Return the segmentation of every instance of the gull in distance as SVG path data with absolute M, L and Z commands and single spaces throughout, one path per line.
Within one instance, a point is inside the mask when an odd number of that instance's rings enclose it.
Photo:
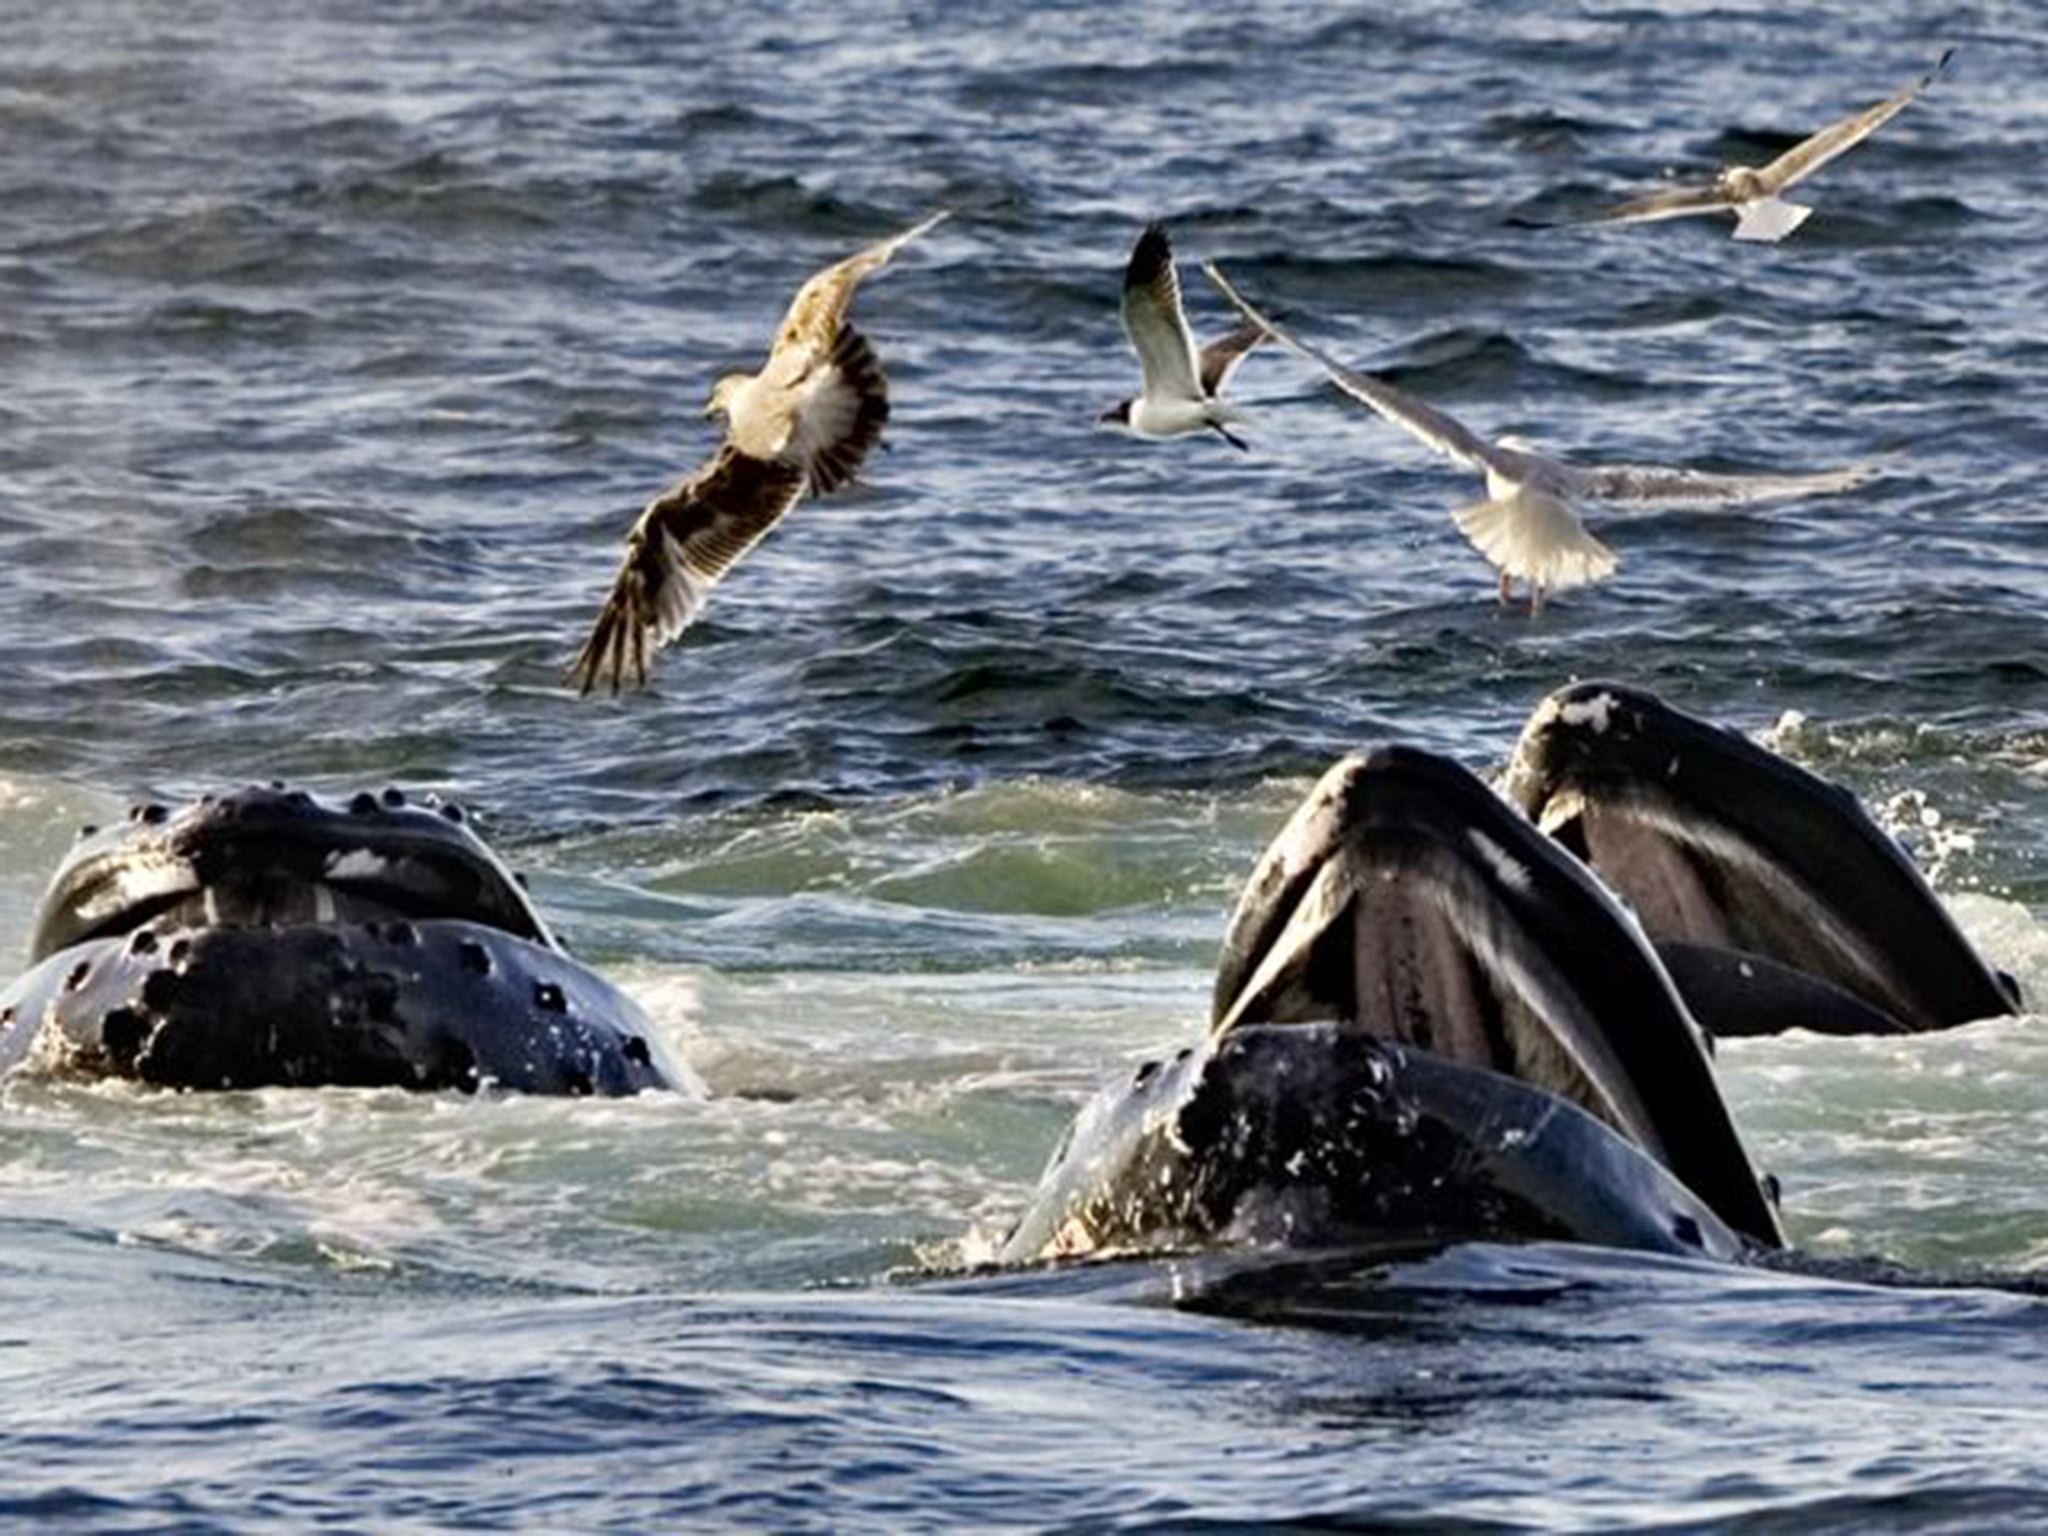
M 1911 103 L 1944 70 L 1955 50 L 1950 47 L 1923 78 L 1890 97 L 1818 131 L 1763 166 L 1727 166 L 1708 186 L 1662 190 L 1609 208 L 1584 222 L 1599 223 L 1646 222 L 1731 211 L 1738 219 L 1732 235 L 1739 240 L 1774 243 L 1794 232 L 1812 212 L 1812 207 L 1784 200 L 1782 194 L 1867 138 Z

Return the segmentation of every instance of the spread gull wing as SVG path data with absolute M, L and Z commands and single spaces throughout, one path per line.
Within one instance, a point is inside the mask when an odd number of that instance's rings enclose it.
M 950 217 L 950 210 L 942 211 L 821 271 L 807 280 L 789 306 L 775 339 L 767 372 L 780 374 L 785 354 L 795 354 L 800 363 L 793 371 L 801 373 L 803 362 L 830 347 L 836 338 L 838 328 L 860 282 L 889 262 L 901 248 Z
M 728 441 L 740 454 L 754 459 L 793 462 L 805 468 L 813 494 L 829 493 L 852 478 L 880 436 L 888 416 L 887 381 L 877 355 L 855 326 L 841 324 L 828 352 L 814 356 L 804 351 L 804 366 L 783 377 L 761 377 L 747 383 L 727 400 Z M 785 352 L 778 361 L 797 355 Z
M 1817 132 L 1759 170 L 1758 177 L 1768 192 L 1775 195 L 1793 186 L 1876 131 L 1907 106 L 1934 81 L 1950 61 L 1955 49 L 1946 50 L 1933 68 L 1919 80 L 1893 96 Z
M 879 440 L 889 415 L 886 378 L 876 353 L 855 326 L 842 325 L 826 368 L 815 369 L 791 395 L 792 428 L 786 453 L 800 460 L 806 470 L 811 494 L 827 494 L 852 480 L 870 451 Z
M 1606 208 L 1583 222 L 1598 223 L 1646 222 L 1725 212 L 1732 206 L 1733 199 L 1720 188 L 1710 186 L 1659 191 Z
M 1185 317 L 1170 243 L 1162 226 L 1148 224 L 1134 248 L 1126 268 L 1121 303 L 1122 324 L 1141 363 L 1144 393 L 1152 398 L 1203 399 L 1194 340 Z
M 1268 335 L 1262 326 L 1246 321 L 1202 349 L 1199 356 L 1199 381 L 1204 395 L 1219 399 L 1244 357 Z
M 806 471 L 800 462 L 751 458 L 728 443 L 697 473 L 651 501 L 633 528 L 615 584 L 570 672 L 582 695 L 603 683 L 616 695 L 629 678 L 637 686 L 646 683 L 651 652 L 677 638 L 701 612 L 713 584 L 778 522 L 804 493 Z
M 1322 350 L 1302 340 L 1266 316 L 1239 295 L 1213 262 L 1206 262 L 1202 270 L 1231 303 L 1283 347 L 1323 369 L 1339 389 L 1443 455 L 1481 469 L 1506 469 L 1514 459 L 1451 417 L 1395 387 L 1344 366 Z
M 1866 466 L 1823 472 L 1784 474 L 1731 474 L 1643 465 L 1583 465 L 1544 458 L 1542 479 L 1549 489 L 1571 497 L 1621 502 L 1710 505 L 1748 503 L 1846 491 L 1873 478 L 1877 471 Z

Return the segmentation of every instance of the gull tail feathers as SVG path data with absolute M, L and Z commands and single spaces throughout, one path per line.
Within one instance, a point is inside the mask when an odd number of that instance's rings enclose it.
M 1812 213 L 1811 207 L 1773 198 L 1741 205 L 1738 210 L 1738 222 L 1734 234 L 1734 239 L 1764 243 L 1775 243 L 1784 239 L 1797 229 Z
M 1594 583 L 1612 575 L 1620 561 L 1613 551 L 1588 532 L 1569 508 L 1556 498 L 1523 490 L 1509 497 L 1484 500 L 1454 511 L 1454 524 L 1483 555 L 1505 573 L 1552 591 Z

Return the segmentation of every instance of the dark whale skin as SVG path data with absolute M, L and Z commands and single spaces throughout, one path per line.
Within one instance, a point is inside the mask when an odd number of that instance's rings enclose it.
M 1844 1034 L 1922 1032 L 2015 1013 L 2022 1006 L 2017 987 L 1975 952 L 1913 861 L 1847 790 L 1723 727 L 1685 713 L 1643 689 L 1594 680 L 1562 688 L 1541 703 L 1525 726 L 1505 778 L 1505 793 L 1629 902 L 1703 1023 L 1719 1034 L 1768 1033 L 1793 1026 Z M 1799 974 L 1792 995 L 1783 986 L 1788 970 Z
M 1569 1240 L 1691 1257 L 1738 1260 L 1755 1248 L 1641 1148 L 1574 1106 L 1525 1083 L 1373 1037 L 1346 1023 L 1243 1025 L 1138 1070 L 1134 1081 L 1106 1088 L 1084 1108 L 1047 1169 L 1031 1207 L 1005 1240 L 1000 1261 L 1015 1263 L 1228 1245 L 1296 1249 L 1362 1244 Z
M 564 952 L 512 875 L 452 805 L 413 806 L 393 790 L 336 804 L 272 786 L 208 797 L 180 811 L 138 806 L 126 826 L 86 838 L 59 869 L 37 915 L 32 968 L 0 994 L 0 1071 L 21 1069 L 190 1089 L 339 1086 L 611 1096 L 692 1085 L 687 1071 L 662 1058 L 650 1020 L 627 995 Z

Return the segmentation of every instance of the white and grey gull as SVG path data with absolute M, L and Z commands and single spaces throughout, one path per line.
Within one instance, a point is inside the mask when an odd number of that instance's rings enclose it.
M 1597 224 L 1653 221 L 1729 212 L 1738 219 L 1732 235 L 1739 240 L 1775 243 L 1795 231 L 1813 211 L 1809 206 L 1788 201 L 1781 195 L 1860 143 L 1891 120 L 1928 87 L 1947 65 L 1956 50 L 1949 48 L 1925 76 L 1894 95 L 1819 130 L 1763 166 L 1728 166 L 1707 186 L 1662 190 L 1610 207 L 1585 222 Z
M 1845 491 L 1868 480 L 1874 471 L 1863 467 L 1813 473 L 1729 474 L 1664 466 L 1583 464 L 1550 457 L 1513 438 L 1488 440 L 1445 413 L 1390 384 L 1346 366 L 1269 318 L 1241 296 L 1212 261 L 1202 270 L 1232 304 L 1283 347 L 1320 368 L 1341 392 L 1443 455 L 1485 474 L 1487 498 L 1453 512 L 1453 520 L 1466 537 L 1499 570 L 1499 596 L 1507 603 L 1515 578 L 1530 583 L 1530 613 L 1539 612 L 1546 593 L 1601 581 L 1616 571 L 1620 557 L 1585 528 L 1573 503 L 1586 501 L 1706 505 L 1756 502 Z
M 1121 402 L 1097 419 L 1103 424 L 1122 427 L 1140 438 L 1165 439 L 1212 431 L 1242 451 L 1249 446 L 1230 429 L 1245 417 L 1222 399 L 1224 388 L 1247 353 L 1265 337 L 1260 327 L 1246 323 L 1199 350 L 1186 317 L 1169 239 L 1162 225 L 1153 223 L 1143 230 L 1126 265 L 1121 304 L 1122 325 L 1142 367 L 1141 394 Z

